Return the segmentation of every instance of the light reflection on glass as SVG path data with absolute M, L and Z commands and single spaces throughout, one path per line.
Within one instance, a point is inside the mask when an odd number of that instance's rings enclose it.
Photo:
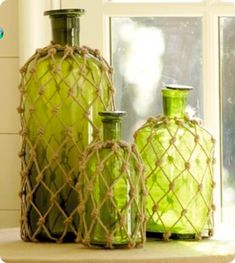
M 127 111 L 129 115 L 125 118 L 124 129 L 124 139 L 128 140 L 132 140 L 132 133 L 150 116 L 162 113 L 161 92 L 161 88 L 170 83 L 179 84 L 190 85 L 195 88 L 190 97 L 191 112 L 196 112 L 197 116 L 203 117 L 202 101 L 203 95 L 202 96 L 201 37 L 201 17 L 185 18 L 175 17 L 171 18 L 141 17 L 125 18 L 112 18 L 111 24 L 112 34 L 112 59 L 115 72 L 115 85 L 117 89 L 117 100 L 118 108 Z

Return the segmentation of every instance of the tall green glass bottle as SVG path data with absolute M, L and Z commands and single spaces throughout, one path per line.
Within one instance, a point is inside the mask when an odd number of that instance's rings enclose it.
M 76 184 L 79 176 L 79 167 L 78 162 L 86 146 L 91 142 L 100 138 L 100 132 L 101 122 L 98 116 L 98 111 L 114 109 L 113 98 L 114 91 L 112 83 L 112 70 L 100 54 L 98 50 L 94 50 L 87 47 L 79 47 L 79 18 L 85 11 L 81 9 L 67 9 L 65 10 L 55 10 L 44 12 L 51 17 L 53 41 L 50 45 L 42 49 L 38 49 L 35 53 L 21 69 L 21 81 L 20 85 L 21 99 L 19 109 L 22 127 L 21 133 L 23 142 L 20 154 L 22 162 L 21 176 L 22 180 L 21 187 L 21 235 L 23 239 L 33 241 L 42 240 L 59 242 L 66 241 L 74 241 L 77 235 L 77 224 L 78 220 L 77 207 L 78 203 L 77 198 Z
M 83 161 L 81 165 L 81 171 L 79 183 L 79 198 L 81 202 L 79 207 L 81 234 L 80 239 L 83 244 L 90 246 L 100 246 L 108 248 L 123 247 L 128 247 L 130 248 L 143 245 L 145 238 L 145 216 L 144 212 L 145 192 L 145 184 L 143 174 L 143 165 L 141 159 L 134 146 L 120 140 L 121 124 L 121 116 L 125 113 L 119 111 L 115 112 L 101 112 L 103 124 L 104 140 L 90 145 L 85 152 Z
M 214 145 L 215 141 L 211 135 L 195 120 L 191 119 L 186 115 L 185 110 L 188 94 L 191 87 L 171 85 L 162 90 L 164 115 L 151 118 L 140 128 L 136 132 L 134 136 L 136 143 L 146 167 L 146 175 L 148 195 L 146 203 L 147 217 L 147 236 L 157 237 L 165 239 L 173 238 L 186 239 L 200 239 L 203 235 L 208 236 L 212 234 L 213 226 L 213 203 L 212 205 L 214 183 L 213 178 Z

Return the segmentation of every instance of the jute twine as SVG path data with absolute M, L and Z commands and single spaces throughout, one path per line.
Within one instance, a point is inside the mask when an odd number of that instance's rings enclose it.
M 79 175 L 79 159 L 87 144 L 94 140 L 99 139 L 101 133 L 100 129 L 101 125 L 98 115 L 99 110 L 114 110 L 114 90 L 112 82 L 112 69 L 100 54 L 99 50 L 94 50 L 87 47 L 75 47 L 52 44 L 42 49 L 38 49 L 21 70 L 21 81 L 19 88 L 21 94 L 19 110 L 21 121 L 22 148 L 19 154 L 21 160 L 21 233 L 22 239 L 31 241 L 46 240 L 60 242 L 76 238 L 78 230 L 77 195 L 76 185 Z
M 146 202 L 147 212 L 147 231 L 154 232 L 161 232 L 163 240 L 168 240 L 176 233 L 182 234 L 182 239 L 185 234 L 194 234 L 194 239 L 201 239 L 203 234 L 202 223 L 198 224 L 198 220 L 204 220 L 204 226 L 207 228 L 209 236 L 213 234 L 213 212 L 215 208 L 213 204 L 213 196 L 212 192 L 215 185 L 213 177 L 214 152 L 215 140 L 196 120 L 191 120 L 187 117 L 183 118 L 159 116 L 149 119 L 134 135 L 139 150 L 146 166 L 146 170 L 145 174 L 147 183 L 148 196 Z M 181 225 L 185 225 L 191 232 L 185 232 Z
M 145 201 L 146 193 L 144 175 L 144 170 L 141 158 L 136 150 L 135 146 L 122 141 L 111 141 L 98 142 L 88 147 L 84 154 L 83 161 L 80 166 L 81 170 L 78 186 L 78 190 L 80 203 L 78 209 L 80 217 L 80 222 L 81 230 L 78 236 L 78 241 L 89 247 L 100 246 L 107 248 L 117 248 L 124 247 L 131 248 L 144 245 L 145 237 Z

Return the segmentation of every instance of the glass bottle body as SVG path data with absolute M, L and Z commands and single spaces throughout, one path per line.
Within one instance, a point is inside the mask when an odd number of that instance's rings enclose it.
M 148 235 L 166 239 L 170 238 L 195 239 L 200 239 L 203 234 L 210 235 L 213 227 L 212 210 L 214 180 L 213 182 L 213 172 L 214 140 L 210 134 L 198 124 L 196 120 L 191 120 L 184 115 L 184 106 L 176 108 L 177 101 L 173 103 L 171 110 L 165 108 L 166 116 L 160 116 L 155 118 L 151 118 L 135 133 L 135 141 L 146 166 L 146 180 L 148 195 L 146 203 L 147 217 L 147 231 Z M 179 115 L 175 116 L 174 111 Z
M 22 212 L 25 216 L 22 225 L 22 238 L 28 240 L 44 240 L 61 242 L 66 241 L 74 241 L 77 235 L 77 229 L 78 215 L 76 209 L 78 204 L 76 186 L 79 174 L 79 168 L 78 161 L 84 149 L 92 140 L 96 140 L 100 135 L 101 122 L 98 116 L 99 110 L 113 109 L 113 91 L 110 74 L 109 67 L 97 51 L 91 49 L 53 44 L 43 49 L 38 49 L 22 69 L 22 77 L 20 88 L 22 94 L 20 107 L 23 141 L 21 154 L 22 162 Z
M 141 161 L 134 146 L 122 141 L 117 140 L 118 134 L 114 124 L 113 129 L 107 131 L 106 128 L 113 125 L 104 125 L 104 134 L 111 139 L 103 141 L 92 145 L 88 148 L 84 157 L 84 165 L 81 173 L 80 188 L 80 198 L 84 203 L 84 207 L 81 214 L 81 233 L 82 242 L 87 245 L 103 246 L 108 248 L 123 247 L 135 247 L 144 243 L 144 190 L 143 169 Z M 112 140 L 112 135 L 116 138 Z M 108 131 L 111 131 L 111 137 Z

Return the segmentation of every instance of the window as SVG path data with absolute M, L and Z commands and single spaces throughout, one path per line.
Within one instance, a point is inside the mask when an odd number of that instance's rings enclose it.
M 82 43 L 101 49 L 105 57 L 112 62 L 115 70 L 115 83 L 118 90 L 117 95 L 118 107 L 131 112 L 126 119 L 124 135 L 126 139 L 130 140 L 132 131 L 149 115 L 160 113 L 161 109 L 158 92 L 161 87 L 170 82 L 186 84 L 194 86 L 194 90 L 190 99 L 190 104 L 199 117 L 203 118 L 206 128 L 212 132 L 217 141 L 216 150 L 215 180 L 217 184 L 215 195 L 215 202 L 217 206 L 217 217 L 220 221 L 221 203 L 224 222 L 235 222 L 234 208 L 235 204 L 235 176 L 234 172 L 235 154 L 235 121 L 233 117 L 235 113 L 235 68 L 234 42 L 235 38 L 234 30 L 235 24 L 235 0 L 118 0 L 98 0 L 90 2 L 84 0 L 80 2 L 79 7 L 76 0 L 63 0 L 63 8 L 74 7 L 85 8 L 89 14 L 81 20 L 86 23 L 86 29 L 81 25 Z M 149 78 L 145 82 L 141 72 L 145 72 Z M 143 86 L 154 96 L 143 93 Z M 144 58 L 145 65 L 140 64 Z M 133 100 L 133 91 L 136 95 Z

